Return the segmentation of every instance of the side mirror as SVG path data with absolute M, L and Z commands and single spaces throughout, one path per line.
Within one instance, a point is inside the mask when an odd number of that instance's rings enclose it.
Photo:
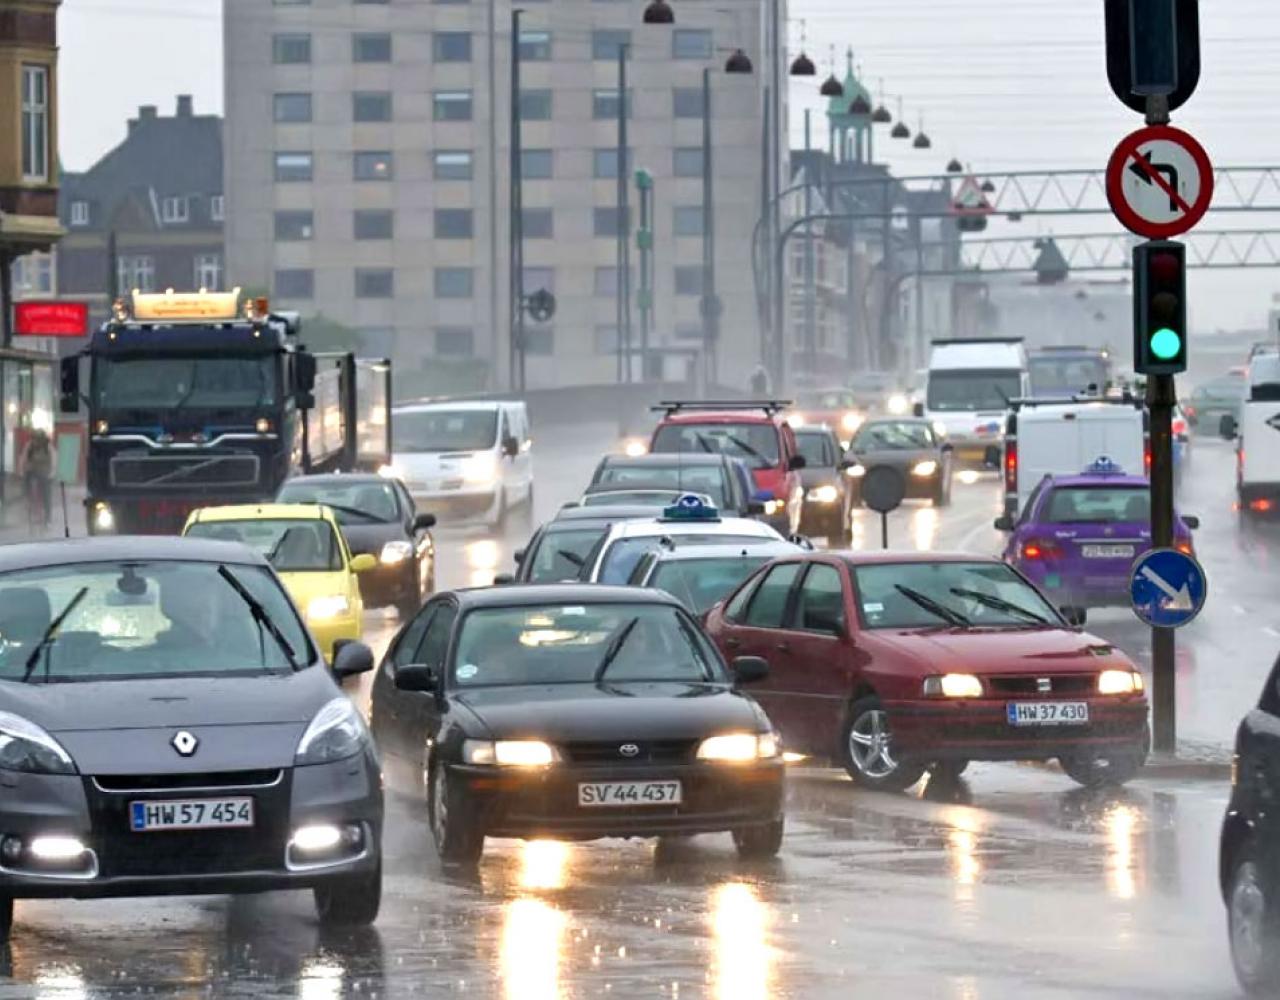
M 394 679 L 396 688 L 403 691 L 422 692 L 434 692 L 438 690 L 440 681 L 439 672 L 435 666 L 423 664 L 405 664 L 396 669 Z
M 788 471 L 794 471 L 803 470 L 807 465 L 807 459 L 802 455 L 796 454 L 791 457 L 788 463 Z
M 858 464 L 855 459 L 844 458 L 839 462 L 837 467 L 839 471 L 844 472 Z
M 412 526 L 414 531 L 420 531 L 427 530 L 433 527 L 437 524 L 437 520 L 436 515 L 429 513 L 415 515 Z
M 1228 414 L 1221 416 L 1219 427 L 1219 432 L 1221 437 L 1226 440 L 1234 440 L 1238 435 L 1238 424 L 1236 419 L 1233 415 Z
M 371 649 L 364 643 L 352 640 L 337 640 L 335 644 L 335 650 L 332 669 L 334 676 L 340 680 L 368 672 L 374 668 L 374 657 Z
M 763 501 L 757 500 L 750 500 L 746 506 L 746 513 L 750 516 L 760 516 L 765 514 L 765 505 Z
M 494 578 L 493 583 L 494 586 L 503 586 L 513 584 L 515 581 L 515 575 L 508 573 L 501 574 L 497 574 Z
M 940 451 L 944 454 L 954 453 L 954 445 L 949 442 L 945 442 L 940 446 Z
M 303 396 L 310 396 L 314 389 L 317 375 L 317 363 L 314 355 L 306 351 L 298 351 L 295 360 L 295 371 L 300 405 Z
M 1008 514 L 1004 514 L 995 519 L 994 524 L 995 529 L 1004 532 L 1010 532 L 1014 530 L 1014 522 L 1012 516 Z
M 503 440 L 502 447 L 503 454 L 507 457 L 513 458 L 518 456 L 520 451 L 519 441 L 513 437 L 508 437 Z
M 745 685 L 764 680 L 769 675 L 769 664 L 764 658 L 753 656 L 741 656 L 733 659 L 731 667 L 733 677 L 737 685 Z
M 912 411 L 914 416 L 918 418 L 923 418 L 925 415 L 925 408 L 923 403 L 918 402 L 913 405 Z
M 526 557 L 527 549 L 519 549 L 514 551 L 513 556 L 513 561 L 518 565 L 522 564 Z
M 297 393 L 296 400 L 297 407 L 303 411 L 314 409 L 316 403 L 314 394 L 309 391 L 301 391 Z
M 378 565 L 378 561 L 376 557 L 371 554 L 366 553 L 353 556 L 350 565 L 350 570 L 357 574 L 366 573 L 375 569 Z
M 1087 608 L 1080 606 L 1067 605 L 1060 608 L 1060 612 L 1069 625 L 1075 628 L 1083 627 L 1086 623 L 1087 619 Z
M 80 401 L 79 355 L 62 359 L 60 363 L 60 394 L 59 407 L 61 414 L 72 415 L 78 413 Z
M 1194 515 L 1186 515 L 1181 518 L 1184 525 L 1191 530 L 1197 530 L 1200 528 L 1201 522 L 1199 517 Z

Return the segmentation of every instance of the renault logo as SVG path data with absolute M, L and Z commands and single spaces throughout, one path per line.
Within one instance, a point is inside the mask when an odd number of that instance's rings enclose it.
M 179 755 L 186 757 L 192 756 L 197 750 L 199 743 L 198 739 L 192 734 L 186 731 L 179 731 L 172 737 L 171 744 Z
M 640 751 L 639 746 L 633 743 L 629 743 L 619 746 L 619 752 L 622 757 L 633 758 L 639 755 Z

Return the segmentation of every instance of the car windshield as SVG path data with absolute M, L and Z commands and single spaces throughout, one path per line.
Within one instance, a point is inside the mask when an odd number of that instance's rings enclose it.
M 255 618 L 248 604 L 214 563 L 167 561 L 74 564 L 0 573 L 0 681 L 21 681 L 31 663 L 30 681 L 64 683 L 155 677 L 203 676 L 291 671 L 291 665 L 281 646 Z M 270 573 L 260 566 L 229 565 L 227 569 L 268 615 L 292 649 L 298 662 L 309 663 L 314 656 L 301 624 L 286 596 Z M 71 608 L 40 654 L 36 652 L 54 620 Z
M 93 394 L 97 407 L 104 409 L 145 409 L 208 408 L 250 410 L 275 404 L 277 397 L 277 358 L 273 355 L 255 355 L 246 357 L 213 356 L 98 358 L 94 365 Z
M 996 371 L 960 370 L 956 371 L 934 371 L 929 374 L 927 397 L 927 408 L 934 411 L 960 411 L 1005 410 L 1011 400 L 1021 395 L 1021 377 L 1018 371 Z
M 920 422 L 902 421 L 878 421 L 864 424 L 853 438 L 850 446 L 851 450 L 863 452 L 929 449 L 935 445 L 929 425 Z
M 528 581 L 533 582 L 546 582 L 578 579 L 592 550 L 606 532 L 605 526 L 558 529 L 544 532 L 534 551 L 529 554 Z
M 341 546 L 329 522 L 321 519 L 298 519 L 272 518 L 255 520 L 200 521 L 191 525 L 185 534 L 194 537 L 243 543 L 265 557 L 277 571 L 283 573 L 340 571 L 343 567 Z
M 701 615 L 730 593 L 757 568 L 767 562 L 769 557 L 739 555 L 724 558 L 686 559 L 659 562 L 649 580 L 647 585 L 665 591 L 682 602 L 692 612 Z
M 716 466 L 683 466 L 677 463 L 668 466 L 649 464 L 642 466 L 607 466 L 601 470 L 593 486 L 608 486 L 612 489 L 655 490 L 666 490 L 697 493 L 709 496 L 716 507 L 724 507 L 726 499 L 726 487 L 723 468 Z
M 657 429 L 652 448 L 652 452 L 687 452 L 720 453 L 744 460 L 750 468 L 770 468 L 779 463 L 780 447 L 777 428 L 770 422 L 743 422 L 739 423 L 709 422 L 668 424 Z
M 957 627 L 1022 627 L 1046 623 L 1062 625 L 1057 612 L 1028 584 L 1005 564 L 986 562 L 912 562 L 854 566 L 858 599 L 866 629 Z
M 847 389 L 819 390 L 796 393 L 795 404 L 798 408 L 821 410 L 838 410 L 851 408 L 857 405 L 856 397 L 852 390 Z
M 496 441 L 498 416 L 496 410 L 437 410 L 396 412 L 392 418 L 392 451 L 399 453 L 423 453 L 484 450 L 493 447 Z
M 398 521 L 401 515 L 395 487 L 386 482 L 311 482 L 303 480 L 286 482 L 276 499 L 283 503 L 310 503 L 330 505 L 340 525 Z
M 681 610 L 670 606 L 622 603 L 578 603 L 473 610 L 461 620 L 452 674 L 459 687 L 658 681 L 700 682 L 723 679 L 724 674 L 714 650 Z
M 1041 520 L 1051 523 L 1078 523 L 1149 522 L 1151 505 L 1149 488 L 1142 486 L 1082 486 L 1078 487 L 1057 487 L 1049 493 Z
M 835 461 L 834 447 L 827 433 L 811 433 L 802 431 L 797 433 L 797 444 L 798 452 L 806 459 L 806 468 L 811 469 L 829 467 L 833 465 Z
M 1106 361 L 1100 357 L 1055 357 L 1051 355 L 1030 359 L 1029 370 L 1032 394 L 1042 396 L 1060 394 L 1066 395 L 1084 392 L 1092 385 L 1100 392 L 1108 381 L 1108 369 Z
M 676 535 L 664 536 L 657 535 L 617 539 L 607 548 L 604 554 L 599 575 L 599 582 L 607 584 L 623 584 L 627 582 L 643 554 L 665 544 L 675 547 L 691 545 L 722 544 L 728 546 L 761 542 L 761 538 L 757 536 L 698 534 Z

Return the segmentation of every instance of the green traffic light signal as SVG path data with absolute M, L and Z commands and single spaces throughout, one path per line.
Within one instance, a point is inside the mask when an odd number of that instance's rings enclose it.
M 1173 330 L 1167 327 L 1163 327 L 1151 333 L 1150 342 L 1151 354 L 1158 360 L 1167 361 L 1177 357 L 1181 350 L 1182 344 L 1182 338 Z
M 1188 349 L 1185 246 L 1174 241 L 1154 240 L 1134 246 L 1134 368 L 1137 373 L 1145 375 L 1172 375 L 1186 370 Z

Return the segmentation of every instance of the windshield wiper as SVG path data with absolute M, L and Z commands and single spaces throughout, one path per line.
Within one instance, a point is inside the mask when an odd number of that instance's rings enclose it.
M 243 584 L 227 566 L 219 565 L 218 572 L 237 593 L 249 609 L 256 622 L 270 634 L 280 647 L 291 667 L 295 672 L 301 669 L 296 652 L 280 630 L 262 604 L 245 588 Z
M 384 520 L 373 513 L 361 509 L 335 503 L 321 499 L 307 501 L 296 501 L 299 502 L 309 502 L 321 504 L 328 507 L 336 512 L 362 517 L 375 522 L 381 522 Z
M 626 640 L 639 621 L 639 616 L 633 616 L 617 630 L 609 642 L 605 651 L 593 675 L 593 681 L 598 684 L 602 679 L 610 666 L 620 652 Z
M 580 555 L 570 550 L 557 548 L 555 554 L 580 569 L 585 567 L 585 559 Z
M 972 599 L 992 609 L 1022 616 L 1027 619 L 1043 625 L 1051 624 L 1048 619 L 1037 613 L 998 596 L 967 588 L 950 588 L 950 592 L 955 595 Z
M 40 656 L 48 650 L 56 639 L 59 630 L 64 622 L 80 603 L 88 593 L 89 588 L 85 586 L 80 589 L 57 616 L 49 624 L 38 643 L 32 650 L 24 664 L 24 670 L 22 682 L 28 682 L 38 662 Z
M 718 453 L 719 449 L 713 446 L 707 438 L 701 433 L 695 432 L 695 438 L 705 453 L 713 454 Z
M 762 467 L 768 467 L 772 464 L 765 456 L 735 435 L 726 435 L 726 439 L 747 454 L 763 463 Z
M 921 607 L 954 627 L 967 628 L 971 626 L 970 620 L 961 613 L 941 603 L 921 592 L 901 584 L 895 584 L 895 589 Z

